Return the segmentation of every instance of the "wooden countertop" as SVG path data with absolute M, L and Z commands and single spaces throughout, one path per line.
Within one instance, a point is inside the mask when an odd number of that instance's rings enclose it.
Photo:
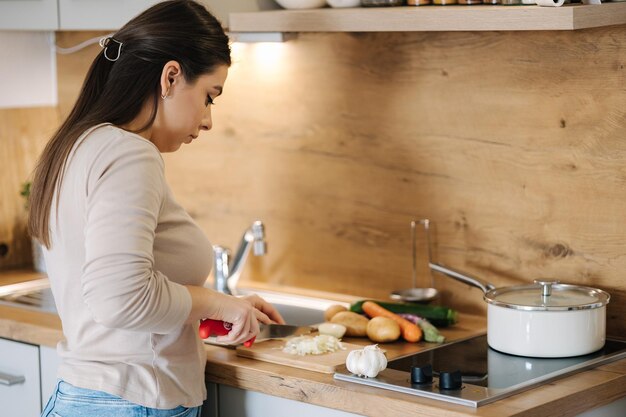
M 206 371 L 207 380 L 236 387 L 373 417 L 397 416 L 444 417 L 476 416 L 491 417 L 523 417 L 574 416 L 587 410 L 604 405 L 626 396 L 626 359 L 566 377 L 476 409 L 374 388 L 336 380 L 330 375 L 262 362 L 236 356 L 235 349 L 206 345 L 208 360 Z M 54 347 L 62 337 L 60 319 L 55 315 L 0 305 L 0 337 L 7 338 L 29 343 Z M 441 331 L 451 341 L 482 333 L 486 330 L 486 318 L 461 314 L 459 324 Z M 22 271 L 0 273 L 0 285 L 40 278 L 39 274 Z M 417 344 L 394 343 L 384 345 L 389 357 L 395 357 L 421 349 Z M 359 339 L 350 339 L 354 343 Z

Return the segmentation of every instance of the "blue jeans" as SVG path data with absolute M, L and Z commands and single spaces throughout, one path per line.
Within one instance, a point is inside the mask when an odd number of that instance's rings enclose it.
M 110 394 L 104 392 L 80 388 L 60 380 L 43 412 L 41 417 L 200 417 L 202 407 L 187 408 L 180 406 L 173 409 L 165 410 L 150 408 L 135 404 Z

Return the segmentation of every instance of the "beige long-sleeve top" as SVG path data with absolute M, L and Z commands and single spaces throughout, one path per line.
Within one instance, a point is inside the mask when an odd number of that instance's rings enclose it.
M 94 127 L 81 136 L 68 159 L 56 209 L 54 200 L 50 218 L 52 246 L 45 254 L 47 269 L 66 340 L 61 342 L 57 349 L 62 360 L 57 376 L 76 386 L 103 391 L 147 407 L 166 409 L 182 405 L 188 407 L 200 405 L 207 396 L 204 383 L 205 351 L 196 326 L 184 323 L 191 311 L 191 297 L 184 284 L 203 285 L 212 267 L 212 251 L 208 239 L 181 206 L 176 203 L 165 180 L 164 163 L 157 148 L 146 139 L 108 124 Z

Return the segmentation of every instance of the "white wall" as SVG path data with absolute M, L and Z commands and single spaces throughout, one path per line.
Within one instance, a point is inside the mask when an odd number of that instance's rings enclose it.
M 12 108 L 56 106 L 58 101 L 57 96 L 56 58 L 54 48 L 55 37 L 54 32 L 42 32 L 0 31 L 0 108 Z

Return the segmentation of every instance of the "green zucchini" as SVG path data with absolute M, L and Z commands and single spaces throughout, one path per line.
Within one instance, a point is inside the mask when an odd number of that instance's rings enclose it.
M 370 300 L 390 311 L 396 313 L 404 313 L 416 315 L 426 319 L 435 326 L 440 327 L 446 327 L 455 324 L 458 319 L 458 315 L 456 311 L 450 308 L 442 306 L 434 306 L 419 304 L 384 302 L 374 300 Z M 362 300 L 354 303 L 350 306 L 350 311 L 361 314 L 363 314 L 362 305 L 366 300 Z

